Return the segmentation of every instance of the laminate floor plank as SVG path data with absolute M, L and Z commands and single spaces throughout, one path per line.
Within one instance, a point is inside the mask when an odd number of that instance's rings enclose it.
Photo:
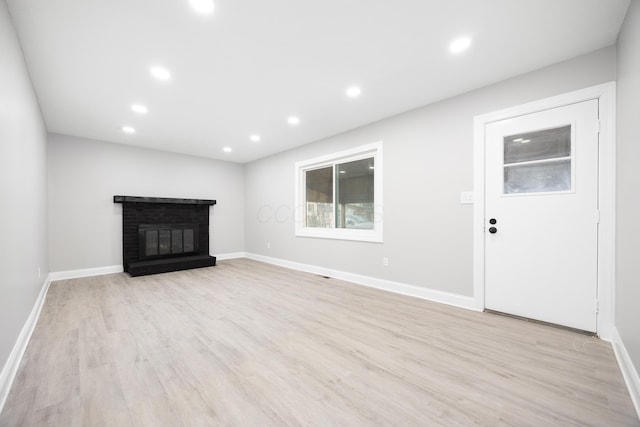
M 371 425 L 438 426 L 640 426 L 609 342 L 550 326 L 486 313 L 478 313 L 245 259 L 222 261 L 215 267 L 133 278 L 120 274 L 53 282 L 0 419 L 0 426 L 359 426 Z

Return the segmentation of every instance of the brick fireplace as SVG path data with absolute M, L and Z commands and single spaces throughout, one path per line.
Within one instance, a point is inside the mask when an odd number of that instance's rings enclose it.
M 153 274 L 202 267 L 215 266 L 216 258 L 209 255 L 209 208 L 216 204 L 216 200 L 123 196 L 116 195 L 112 201 L 123 204 L 123 270 L 133 276 Z

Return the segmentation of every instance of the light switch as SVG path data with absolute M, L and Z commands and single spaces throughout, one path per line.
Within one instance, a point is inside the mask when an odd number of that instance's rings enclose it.
M 466 192 L 461 192 L 460 197 L 460 203 L 463 204 L 472 204 L 474 201 L 474 195 L 473 191 L 464 191 Z

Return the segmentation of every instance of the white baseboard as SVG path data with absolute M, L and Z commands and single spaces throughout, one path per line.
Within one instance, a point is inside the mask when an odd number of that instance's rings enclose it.
M 20 333 L 5 365 L 0 373 L 0 413 L 2 412 L 12 385 L 29 342 L 32 334 L 36 325 L 48 291 L 51 281 L 50 276 L 47 276 L 36 301 L 29 316 L 26 321 Z
M 234 259 L 243 258 L 247 257 L 245 252 L 236 252 L 234 253 L 219 254 L 215 255 L 217 261 L 220 261 Z
M 461 295 L 431 289 L 418 286 L 391 281 L 332 269 L 275 258 L 265 256 L 251 253 L 246 253 L 246 258 L 267 263 L 297 270 L 326 276 L 362 285 L 395 293 L 414 297 L 476 311 L 480 311 L 476 306 L 474 298 Z
M 49 277 L 51 281 L 64 280 L 69 279 L 86 277 L 103 275 L 123 272 L 123 268 L 122 265 L 114 265 L 112 266 L 108 266 L 93 268 L 84 269 L 53 272 L 50 273 Z
M 613 327 L 612 340 L 611 340 L 614 352 L 634 405 L 637 414 L 640 419 L 640 378 L 636 369 L 628 353 L 617 328 Z

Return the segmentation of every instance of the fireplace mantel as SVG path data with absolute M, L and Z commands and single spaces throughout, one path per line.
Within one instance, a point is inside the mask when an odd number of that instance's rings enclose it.
M 216 200 L 113 195 L 113 202 L 123 205 L 123 270 L 133 276 L 152 274 L 216 265 L 216 257 L 209 255 L 209 209 L 216 204 Z
M 173 198 L 151 197 L 128 196 L 118 195 L 113 195 L 113 203 L 166 203 L 175 204 L 198 205 L 209 205 L 211 206 L 216 204 L 216 200 L 204 199 L 193 199 Z

